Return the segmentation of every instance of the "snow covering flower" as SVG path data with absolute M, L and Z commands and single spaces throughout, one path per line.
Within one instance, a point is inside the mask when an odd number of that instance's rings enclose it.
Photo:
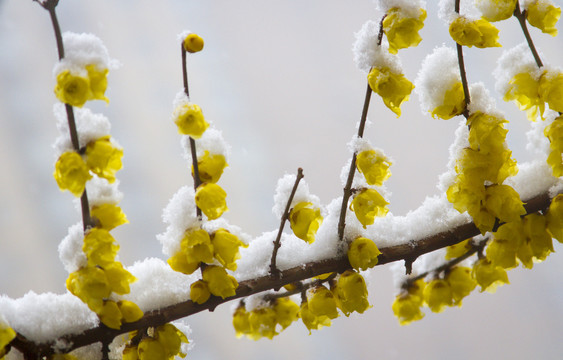
M 557 239 L 561 243 L 563 243 L 563 194 L 558 194 L 552 201 L 546 216 L 547 227 L 553 238 Z
M 462 299 L 469 295 L 473 291 L 477 285 L 471 274 L 471 268 L 462 266 L 456 266 L 448 272 L 445 278 L 451 290 L 453 302 L 453 304 L 461 307 L 462 303 Z
M 420 8 L 418 17 L 416 18 L 411 17 L 404 13 L 401 8 L 396 7 L 389 10 L 383 21 L 383 29 L 389 42 L 389 52 L 396 54 L 398 49 L 406 48 L 418 45 L 422 39 L 418 33 L 423 27 L 427 14 L 425 10 Z
M 200 106 L 190 102 L 182 104 L 174 109 L 173 118 L 178 128 L 179 134 L 188 135 L 195 139 L 199 139 L 209 126 L 203 115 Z
M 389 168 L 392 164 L 382 152 L 371 149 L 359 152 L 356 158 L 356 166 L 359 172 L 363 174 L 368 184 L 371 185 L 382 186 L 383 182 L 388 179 L 391 175 Z
M 383 68 L 373 67 L 368 75 L 368 82 L 371 89 L 381 97 L 385 105 L 396 114 L 399 116 L 401 115 L 400 105 L 409 99 L 410 94 L 414 88 L 411 82 L 401 73 L 393 72 L 389 67 L 381 67 Z
M 465 109 L 466 105 L 464 90 L 461 82 L 455 82 L 452 87 L 444 91 L 443 101 L 436 107 L 432 110 L 431 114 L 433 118 L 437 116 L 442 119 L 446 120 L 450 119 L 455 116 L 462 114 Z
M 369 188 L 365 188 L 355 195 L 350 205 L 350 209 L 354 212 L 358 221 L 362 224 L 365 229 L 367 225 L 373 225 L 375 217 L 380 217 L 386 215 L 388 211 L 387 207 L 388 203 L 376 190 Z
M 205 267 L 202 272 L 203 281 L 207 283 L 209 290 L 213 295 L 222 297 L 224 299 L 228 297 L 236 295 L 236 288 L 238 287 L 238 283 L 235 278 L 227 273 L 223 267 L 211 265 Z
M 483 18 L 491 22 L 501 21 L 509 18 L 513 15 L 515 8 L 516 4 L 518 0 L 477 0 L 476 3 L 477 8 L 482 12 Z
M 361 270 L 366 270 L 374 266 L 378 263 L 378 257 L 381 253 L 374 242 L 370 239 L 363 237 L 359 237 L 354 239 L 350 245 L 347 254 L 349 262 L 352 267 L 358 271 Z
M 183 46 L 185 50 L 186 51 L 190 53 L 194 53 L 198 52 L 202 50 L 204 46 L 204 42 L 202 38 L 198 35 L 194 33 L 191 33 L 187 35 L 183 41 Z
M 440 279 L 434 279 L 427 284 L 424 288 L 423 293 L 423 297 L 425 302 L 428 306 L 432 312 L 442 312 L 446 306 L 451 306 L 453 303 L 453 297 L 452 290 L 450 286 L 446 280 Z
M 122 162 L 123 150 L 115 146 L 110 140 L 110 136 L 105 136 L 87 144 L 85 154 L 86 152 L 86 164 L 93 173 L 107 180 L 112 184 L 115 180 L 115 173 L 122 168 Z
M 211 294 L 207 285 L 207 283 L 202 280 L 198 280 L 190 285 L 190 300 L 198 304 L 202 304 L 206 302 L 209 298 Z
M 548 0 L 536 0 L 527 6 L 526 13 L 527 21 L 533 26 L 539 29 L 543 32 L 555 36 L 557 35 L 557 30 L 555 26 L 561 15 L 561 8 L 554 5 L 552 1 Z
M 218 219 L 224 212 L 228 210 L 226 203 L 226 193 L 219 185 L 212 183 L 202 183 L 197 189 L 195 195 L 195 200 L 196 204 L 208 218 L 210 220 Z
M 84 191 L 86 182 L 92 177 L 89 172 L 87 165 L 79 154 L 75 152 L 65 152 L 60 156 L 55 165 L 54 177 L 58 185 L 61 190 L 69 190 L 75 197 L 80 197 Z
M 450 35 L 459 45 L 471 47 L 475 46 L 479 48 L 496 47 L 502 46 L 498 42 L 498 29 L 485 19 L 471 20 L 463 16 L 459 16 L 450 23 L 449 30 Z
M 308 243 L 313 243 L 315 239 L 315 235 L 323 220 L 319 208 L 314 208 L 312 203 L 308 202 L 300 202 L 291 209 L 289 216 L 290 226 L 296 236 Z
M 78 107 L 82 107 L 86 101 L 93 100 L 103 100 L 109 103 L 109 99 L 105 97 L 105 93 L 107 86 L 107 79 L 108 69 L 98 69 L 93 63 L 85 66 L 86 77 L 74 73 L 67 69 L 59 73 L 56 78 L 57 82 L 54 92 L 57 98 L 63 103 Z
M 357 272 L 351 270 L 347 270 L 340 275 L 332 291 L 338 308 L 347 316 L 348 316 L 355 311 L 361 314 L 371 307 L 368 300 L 368 292 L 364 277 Z
M 559 116 L 549 125 L 544 129 L 544 135 L 549 139 L 550 143 L 550 152 L 547 159 L 547 162 L 550 166 L 552 168 L 553 176 L 558 177 L 563 176 L 563 116 Z
M 487 258 L 481 258 L 474 263 L 472 271 L 472 277 L 476 280 L 477 284 L 481 286 L 481 292 L 486 291 L 492 293 L 496 292 L 496 288 L 501 285 L 509 283 L 508 278 L 506 271 L 502 267 L 496 266 L 490 262 Z
M 211 234 L 211 243 L 213 247 L 213 255 L 225 268 L 233 271 L 237 269 L 237 265 L 236 262 L 240 257 L 239 249 L 241 246 L 245 248 L 249 246 L 244 243 L 235 235 L 224 229 L 220 229 Z
M 220 154 L 210 154 L 209 151 L 205 150 L 204 155 L 198 158 L 198 169 L 199 177 L 202 182 L 207 182 L 216 183 L 220 178 L 225 168 L 228 164 L 227 163 L 224 155 Z M 193 173 L 193 164 L 192 166 L 192 175 Z
M 98 205 L 92 206 L 91 213 L 92 218 L 94 218 L 98 221 L 97 227 L 107 230 L 111 230 L 118 226 L 128 223 L 126 216 L 120 207 L 115 204 L 107 203 Z

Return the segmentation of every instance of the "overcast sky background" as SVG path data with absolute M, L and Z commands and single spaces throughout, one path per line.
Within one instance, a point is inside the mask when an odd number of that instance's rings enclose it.
M 221 185 L 227 190 L 230 211 L 224 217 L 253 236 L 277 228 L 279 221 L 270 213 L 277 179 L 302 167 L 310 189 L 325 204 L 341 194 L 340 171 L 350 155 L 346 146 L 360 117 L 366 84 L 365 75 L 355 68 L 351 51 L 354 35 L 366 20 L 382 18 L 370 0 L 339 1 L 313 0 L 231 1 L 61 0 L 57 10 L 63 31 L 91 32 L 103 39 L 111 55 L 124 65 L 109 74 L 109 107 L 100 101 L 87 106 L 106 115 L 112 123 L 112 136 L 125 148 L 124 169 L 117 174 L 125 197 L 121 204 L 131 223 L 112 232 L 121 245 L 119 256 L 125 266 L 149 256 L 165 259 L 155 235 L 164 231 L 160 212 L 180 186 L 191 183 L 189 168 L 180 153 L 180 139 L 170 117 L 174 96 L 182 87 L 180 55 L 176 35 L 187 28 L 205 38 L 205 51 L 188 58 L 191 95 L 233 148 Z M 460 309 L 448 309 L 442 314 L 428 314 L 423 321 L 401 328 L 390 310 L 394 295 L 390 270 L 378 266 L 370 276 L 370 302 L 375 306 L 361 316 L 342 317 L 309 337 L 302 323 L 296 323 L 272 341 L 236 339 L 231 325 L 230 304 L 185 320 L 192 328 L 195 346 L 189 359 L 348 359 L 352 358 L 417 359 L 531 358 L 557 359 L 563 351 L 563 290 L 561 279 L 563 260 L 557 252 L 531 271 L 518 269 L 508 273 L 512 284 L 501 288 L 494 295 L 473 293 Z M 62 293 L 67 275 L 58 258 L 57 247 L 69 227 L 80 220 L 69 193 L 60 193 L 53 178 L 54 155 L 51 147 L 57 135 L 52 109 L 54 102 L 52 68 L 57 59 L 55 42 L 48 13 L 31 0 L 0 0 L 0 201 L 0 293 L 16 298 L 29 291 Z M 392 193 L 390 211 L 399 216 L 419 206 L 426 196 L 437 194 L 437 176 L 446 170 L 449 146 L 460 119 L 441 121 L 421 113 L 415 93 L 402 107 L 403 116 L 398 118 L 374 95 L 369 115 L 372 123 L 365 136 L 394 160 L 391 178 L 385 183 Z M 441 43 L 453 44 L 443 23 L 437 19 L 435 1 L 430 1 L 421 46 L 399 52 L 406 76 L 413 82 L 424 56 Z M 491 72 L 502 49 L 465 50 L 470 82 L 482 81 L 496 97 Z M 525 148 L 525 132 L 530 128 L 524 114 L 499 99 L 498 104 L 510 121 L 508 143 L 519 163 L 531 159 Z M 563 57 L 562 40 L 530 30 L 546 62 L 558 63 Z M 524 40 L 515 18 L 499 23 L 501 43 L 508 49 Z

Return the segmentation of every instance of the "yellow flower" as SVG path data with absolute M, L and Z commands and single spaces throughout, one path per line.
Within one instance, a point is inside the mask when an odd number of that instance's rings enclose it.
M 121 300 L 116 303 L 122 315 L 124 322 L 134 322 L 142 318 L 144 314 L 142 310 L 134 302 L 127 300 Z
M 518 193 L 509 185 L 495 185 L 497 184 L 486 187 L 486 200 L 485 207 L 489 213 L 503 222 L 520 221 L 520 216 L 526 214 L 526 211 Z
M 185 50 L 186 51 L 190 53 L 194 53 L 198 52 L 202 50 L 204 46 L 204 42 L 202 38 L 198 35 L 194 33 L 189 33 L 191 34 L 187 35 L 183 42 L 183 46 Z
M 509 283 L 508 277 L 506 271 L 502 267 L 496 266 L 490 262 L 487 258 L 481 258 L 473 265 L 472 276 L 476 280 L 477 284 L 481 286 L 481 292 L 486 291 L 492 293 L 496 292 L 496 288 L 501 285 Z
M 110 140 L 110 135 L 99 138 L 95 141 L 89 143 L 86 147 L 86 163 L 89 169 L 98 176 L 106 179 L 112 184 L 115 180 L 115 173 L 122 168 L 122 162 L 123 150 L 113 146 Z
M 466 254 L 468 250 L 470 250 L 472 246 L 471 243 L 471 239 L 467 239 L 459 243 L 446 247 L 446 252 L 445 259 L 448 260 L 454 259 L 460 257 L 465 254 Z
M 284 330 L 286 328 L 299 318 L 300 307 L 294 302 L 289 298 L 285 297 L 276 300 L 273 309 L 275 311 L 277 323 L 281 325 Z
M 239 338 L 244 335 L 250 334 L 251 331 L 249 319 L 249 314 L 245 308 L 243 304 L 242 306 L 238 306 L 233 315 L 233 326 L 235 330 L 237 338 Z
M 509 18 L 513 15 L 515 8 L 517 0 L 477 0 L 477 5 L 480 9 L 485 10 L 484 13 L 483 18 L 489 21 L 494 22 L 504 20 Z
M 65 70 L 57 75 L 56 79 L 57 83 L 54 90 L 57 98 L 63 103 L 78 107 L 82 107 L 90 98 L 90 82 L 88 78 L 72 74 L 69 70 Z
M 351 266 L 357 270 L 367 270 L 367 269 L 375 266 L 378 262 L 378 257 L 381 253 L 374 242 L 368 238 L 362 237 L 358 237 L 354 240 L 353 240 L 349 247 L 347 255 Z
M 506 130 L 503 125 L 509 121 L 491 115 L 480 112 L 475 113 L 471 114 L 467 121 L 468 126 L 470 127 L 469 136 L 469 141 L 470 147 L 474 150 L 478 150 L 482 153 L 486 154 L 494 152 L 502 152 L 505 147 L 505 141 L 508 130 Z
M 296 236 L 301 239 L 306 241 L 308 243 L 313 243 L 315 239 L 315 235 L 323 220 L 323 219 L 320 213 L 320 209 L 312 207 L 312 203 L 306 202 L 300 202 L 291 209 L 289 216 L 290 226 Z
M 185 357 L 187 355 L 181 352 L 181 347 L 182 343 L 189 343 L 189 342 L 185 334 L 172 324 L 168 323 L 156 328 L 155 335 L 155 339 L 161 344 L 168 359 L 174 358 L 177 355 L 181 357 Z
M 108 327 L 114 329 L 120 329 L 122 321 L 122 315 L 116 302 L 109 300 L 103 301 L 103 306 L 100 312 L 97 312 L 101 322 Z
M 210 235 L 204 229 L 197 229 L 195 230 L 187 230 L 184 235 L 181 241 L 181 251 L 186 255 L 188 263 L 201 263 L 199 262 L 209 263 L 213 262 L 214 249 L 211 240 Z
M 219 218 L 224 212 L 228 210 L 226 203 L 226 193 L 219 185 L 212 183 L 203 183 L 197 188 L 195 196 L 196 204 L 208 218 L 210 220 Z
M 428 283 L 425 287 L 423 291 L 423 297 L 426 304 L 427 304 L 431 311 L 439 313 L 443 311 L 446 306 L 452 306 L 453 302 L 453 295 L 452 290 L 449 284 L 446 280 L 439 279 L 435 279 Z
M 91 216 L 98 221 L 97 227 L 107 230 L 111 230 L 118 226 L 129 222 L 127 219 L 121 208 L 114 204 L 106 203 L 98 205 L 92 207 L 91 212 Z
M 516 258 L 518 250 L 522 245 L 524 241 L 524 230 L 522 225 L 522 221 L 518 220 L 518 221 L 506 223 L 499 227 L 497 231 L 494 234 L 493 241 L 487 246 L 486 253 L 487 259 L 489 259 L 493 266 L 499 266 L 505 269 L 509 269 L 517 266 L 518 262 Z
M 563 243 L 563 194 L 558 194 L 552 201 L 549 207 L 549 211 L 547 212 L 546 217 L 547 227 L 552 236 L 557 239 L 561 243 Z
M 213 247 L 214 257 L 226 268 L 233 271 L 237 269 L 236 260 L 240 258 L 239 246 L 248 247 L 248 245 L 244 244 L 237 236 L 224 229 L 220 229 L 211 235 L 211 243 Z
M 129 345 L 123 349 L 122 356 L 122 360 L 138 360 L 139 358 L 138 350 L 137 346 L 133 346 Z
M 208 127 L 210 125 L 205 120 L 200 107 L 198 105 L 191 103 L 187 103 L 176 108 L 173 115 L 180 134 L 187 135 L 195 139 L 199 139 Z
M 355 213 L 357 218 L 364 228 L 368 225 L 373 224 L 376 216 L 378 217 L 385 216 L 388 211 L 387 207 L 388 203 L 376 190 L 367 188 L 360 191 L 353 199 L 350 205 L 350 209 Z
M 385 180 L 386 180 L 391 176 L 391 172 L 389 170 L 391 163 L 381 152 L 377 152 L 374 150 L 367 150 L 359 153 L 356 158 L 356 166 L 359 172 L 363 174 L 368 184 L 371 185 L 381 186 Z
M 314 315 L 318 317 L 322 316 L 326 316 L 330 319 L 334 319 L 338 317 L 338 312 L 335 298 L 332 292 L 324 286 L 321 285 L 314 288 L 309 292 L 308 297 L 308 308 Z
M 361 314 L 371 307 L 368 301 L 368 293 L 366 284 L 364 278 L 357 272 L 351 270 L 347 270 L 341 274 L 333 290 L 335 300 L 338 307 L 346 316 L 348 316 L 355 311 Z
M 396 54 L 398 49 L 406 48 L 418 45 L 422 39 L 418 33 L 423 27 L 427 14 L 424 9 L 420 9 L 418 18 L 405 17 L 401 12 L 400 8 L 393 8 L 388 11 L 383 23 L 383 29 L 389 42 L 389 53 Z
M 91 64 L 85 66 L 88 73 L 89 82 L 90 86 L 91 94 L 91 98 L 88 100 L 103 100 L 109 103 L 109 99 L 105 96 L 105 92 L 107 88 L 107 75 L 109 71 L 107 68 L 99 70 L 95 65 Z
M 449 30 L 450 35 L 459 45 L 471 47 L 475 46 L 479 48 L 496 47 L 502 46 L 498 42 L 498 29 L 485 19 L 480 19 L 472 21 L 462 16 L 458 16 L 450 25 Z
M 545 72 L 540 78 L 538 89 L 540 99 L 548 104 L 549 108 L 560 113 L 563 112 L 563 73 L 559 72 Z
M 452 295 L 453 300 L 453 304 L 460 306 L 462 305 L 462 299 L 471 293 L 475 288 L 477 284 L 471 275 L 471 268 L 460 266 L 456 266 L 448 272 L 445 279 L 448 283 L 450 287 Z
M 540 98 L 539 91 L 539 80 L 537 80 L 530 74 L 526 72 L 517 74 L 510 80 L 508 89 L 504 96 L 504 101 L 509 101 L 514 100 L 521 111 L 522 110 L 526 111 L 528 119 L 531 121 L 535 121 L 539 111 L 539 115 L 543 117 L 543 113 L 545 108 L 544 100 Z
M 109 297 L 112 289 L 109 284 L 104 270 L 98 267 L 88 266 L 70 274 L 66 281 L 66 287 L 71 293 L 81 299 L 92 310 L 97 313 L 101 311 L 103 306 L 103 299 Z
M 399 117 L 401 114 L 400 106 L 402 102 L 407 101 L 414 87 L 410 81 L 405 78 L 403 74 L 399 74 L 392 72 L 389 68 L 385 67 L 383 68 L 373 68 L 368 75 L 368 82 L 371 89 L 381 97 L 385 105 Z
M 223 267 L 215 266 L 211 265 L 204 268 L 202 272 L 203 281 L 207 283 L 209 290 L 213 295 L 222 297 L 224 299 L 228 297 L 236 295 L 236 288 L 238 287 L 238 283 L 235 278 L 228 274 Z
M 198 304 L 202 304 L 206 302 L 209 298 L 211 294 L 206 283 L 202 280 L 198 280 L 190 285 L 190 299 L 194 302 Z
M 548 233 L 547 228 L 546 217 L 536 213 L 535 214 L 531 214 L 523 218 L 522 223 L 523 221 L 524 232 L 527 238 L 523 246 L 530 246 L 530 251 L 535 260 L 539 262 L 545 260 L 550 253 L 554 251 L 552 239 L 551 235 Z
M 130 272 L 123 268 L 123 265 L 119 262 L 114 262 L 109 265 L 104 267 L 104 271 L 111 291 L 122 295 L 126 294 L 130 292 L 130 284 L 136 281 L 136 279 Z
M 249 335 L 250 338 L 256 340 L 262 337 L 266 337 L 271 339 L 278 334 L 275 329 L 277 324 L 276 319 L 276 313 L 273 308 L 269 307 L 262 308 L 256 309 L 250 312 L 248 317 L 251 331 Z
M 88 168 L 80 155 L 75 152 L 65 152 L 60 156 L 55 165 L 54 177 L 58 185 L 61 190 L 69 190 L 75 197 L 80 197 L 84 191 L 86 182 L 92 177 L 88 170 Z
M 422 299 L 416 296 L 414 296 L 408 293 L 405 293 L 396 297 L 392 305 L 392 309 L 394 314 L 398 318 L 400 325 L 406 325 L 414 321 L 421 320 L 425 315 L 420 310 L 422 303 Z
M 558 177 L 563 176 L 563 116 L 559 116 L 548 126 L 544 130 L 544 135 L 549 139 L 550 143 L 550 152 L 547 159 L 547 163 L 549 164 L 552 169 L 553 176 Z
M 87 257 L 89 266 L 96 266 L 96 265 L 104 267 L 114 262 L 115 257 L 119 249 L 119 246 L 113 237 L 107 230 L 98 228 L 91 228 L 85 235 L 82 249 L 86 256 Z
M 179 251 L 176 253 L 167 260 L 167 262 L 174 271 L 180 272 L 188 275 L 192 273 L 199 268 L 200 261 L 188 261 L 188 257 L 184 251 Z
M 6 346 L 16 337 L 16 333 L 12 328 L 5 324 L 0 323 L 0 359 L 2 359 L 5 354 Z
M 450 89 L 446 90 L 442 104 L 436 107 L 431 113 L 432 117 L 435 118 L 435 116 L 445 120 L 451 119 L 453 117 L 462 114 L 466 106 L 464 90 L 461 82 L 456 82 Z
M 533 26 L 539 29 L 543 32 L 555 36 L 557 35 L 557 30 L 555 26 L 561 15 L 561 8 L 554 6 L 551 2 L 538 0 L 527 6 L 526 14 L 527 21 Z
M 138 350 L 139 360 L 166 360 L 170 359 L 166 355 L 166 351 L 161 343 L 155 339 L 150 337 L 146 337 L 141 340 L 138 346 Z
M 198 171 L 201 182 L 207 182 L 216 183 L 220 178 L 227 164 L 224 156 L 220 154 L 216 154 L 210 155 L 209 151 L 205 150 L 204 155 L 198 159 Z M 192 176 L 193 174 L 193 164 L 192 166 Z
M 308 301 L 303 301 L 300 307 L 300 316 L 304 324 L 309 331 L 309 335 L 311 334 L 311 330 L 317 330 L 325 326 L 331 326 L 331 321 L 329 317 L 325 315 L 317 316 L 310 311 Z

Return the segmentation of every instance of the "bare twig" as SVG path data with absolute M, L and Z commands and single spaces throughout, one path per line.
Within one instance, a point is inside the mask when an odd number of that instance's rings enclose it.
M 520 7 L 519 2 L 516 2 L 516 6 L 514 11 L 514 15 L 517 19 L 520 25 L 526 39 L 528 45 L 532 53 L 536 63 L 539 68 L 543 67 L 543 64 L 536 49 L 532 39 L 529 33 L 526 23 L 526 11 L 521 11 Z
M 456 42 L 456 47 L 461 80 L 464 93 L 465 101 L 465 107 L 463 111 L 464 118 L 469 118 L 469 114 L 468 107 L 470 103 L 470 95 L 468 85 L 467 77 L 464 63 L 463 50 L 462 46 Z M 455 0 L 455 12 L 459 14 L 460 10 L 460 0 Z
M 279 277 L 279 270 L 277 269 L 276 262 L 277 254 L 278 250 L 281 245 L 281 237 L 285 223 L 288 219 L 292 202 L 299 184 L 300 180 L 304 177 L 302 168 L 298 168 L 295 182 L 287 202 L 286 207 L 282 216 L 277 236 L 274 242 L 274 246 L 271 259 L 270 270 L 271 275 L 275 277 Z

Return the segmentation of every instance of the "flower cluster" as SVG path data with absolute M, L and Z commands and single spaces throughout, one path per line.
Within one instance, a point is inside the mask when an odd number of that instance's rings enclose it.
M 460 45 L 470 47 L 475 46 L 479 48 L 496 47 L 502 46 L 498 42 L 498 29 L 488 21 L 484 19 L 471 20 L 463 16 L 458 16 L 450 23 L 449 30 L 450 35 L 454 41 Z
M 107 75 L 109 70 L 106 68 L 100 68 L 95 64 L 88 64 L 77 73 L 68 69 L 64 70 L 57 74 L 56 79 L 57 83 L 54 91 L 57 98 L 62 102 L 69 105 L 77 107 L 82 107 L 87 101 L 94 100 L 103 100 L 109 103 L 109 99 L 104 95 L 107 87 Z
M 388 203 L 380 193 L 375 189 L 368 186 L 381 186 L 385 180 L 389 178 L 391 174 L 389 170 L 391 163 L 381 151 L 368 148 L 357 153 L 355 164 L 358 172 L 362 174 L 367 186 L 357 190 L 350 204 L 350 209 L 355 213 L 356 217 L 365 229 L 367 225 L 372 225 L 377 217 L 385 216 L 388 211 L 387 207 Z
M 135 332 L 131 334 L 132 339 L 128 345 L 123 349 L 123 360 L 169 360 L 174 359 L 178 356 L 185 359 L 186 353 L 183 347 L 189 343 L 188 339 L 184 333 L 171 323 L 168 323 L 157 327 L 148 329 L 147 334 L 143 334 L 138 341 L 132 341 L 140 335 Z
M 258 307 L 250 311 L 247 310 L 242 302 L 236 309 L 233 315 L 233 324 L 237 337 L 245 336 L 251 339 L 256 340 L 265 337 L 271 339 L 285 329 L 300 317 L 300 306 L 287 297 L 282 297 L 268 302 L 267 306 Z
M 447 189 L 447 197 L 457 211 L 463 212 L 467 211 L 476 225 L 482 233 L 492 230 L 496 219 L 504 222 L 517 221 L 521 215 L 526 213 L 518 194 L 511 186 L 502 184 L 507 177 L 516 174 L 517 170 L 516 163 L 511 157 L 511 151 L 506 147 L 505 139 L 507 131 L 504 127 L 505 120 L 492 115 L 480 112 L 475 112 L 469 116 L 467 123 L 470 128 L 469 135 L 469 147 L 463 149 L 461 157 L 457 161 L 456 168 L 457 176 L 454 183 Z

